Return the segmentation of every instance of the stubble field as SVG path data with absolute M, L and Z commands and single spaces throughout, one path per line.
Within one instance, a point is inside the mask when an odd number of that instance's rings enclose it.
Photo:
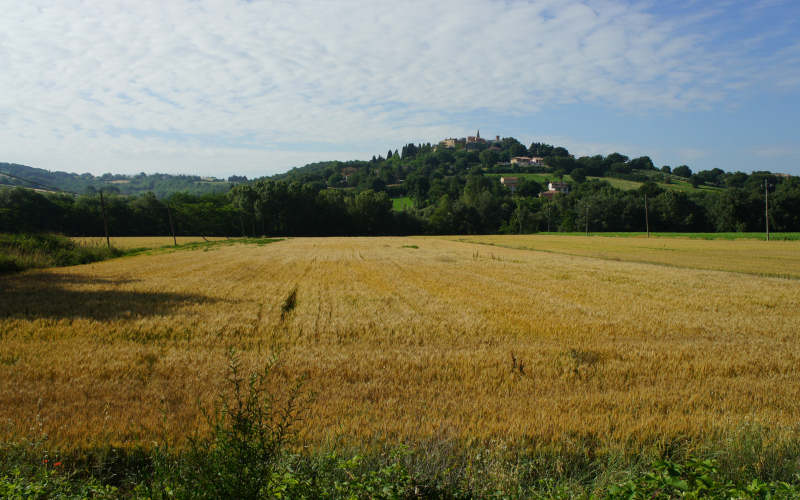
M 301 375 L 312 399 L 302 425 L 302 439 L 311 446 L 338 440 L 356 443 L 437 439 L 510 442 L 532 447 L 581 439 L 632 449 L 658 441 L 693 440 L 755 423 L 778 432 L 796 433 L 800 411 L 800 242 L 735 242 L 658 240 L 656 250 L 621 249 L 600 239 L 547 237 L 472 237 L 468 243 L 439 238 L 295 238 L 264 245 L 220 245 L 130 257 L 82 266 L 29 272 L 0 278 L 0 426 L 4 438 L 25 435 L 39 424 L 61 446 L 77 448 L 103 439 L 124 446 L 145 445 L 164 434 L 179 442 L 204 423 L 198 406 L 211 404 L 225 381 L 228 347 L 235 347 L 245 367 L 261 367 L 276 344 L 282 349 L 275 384 L 288 384 Z M 681 256 L 663 263 L 652 257 L 656 254 Z M 546 251 L 488 246 L 477 242 L 532 248 Z M 762 262 L 777 262 L 765 272 Z

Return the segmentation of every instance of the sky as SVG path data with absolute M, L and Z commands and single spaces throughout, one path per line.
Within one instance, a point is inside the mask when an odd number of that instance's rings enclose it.
M 770 170 L 800 175 L 800 3 L 796 0 L 703 1 L 563 0 L 312 1 L 130 0 L 0 1 L 0 161 L 79 173 L 180 173 L 226 177 L 233 174 L 259 177 L 316 161 L 364 159 L 415 143 L 472 135 L 514 137 L 527 145 L 535 141 L 564 146 L 577 156 L 619 152 L 632 157 L 649 154 L 657 166 L 688 164 L 695 171 L 718 167 L 728 171 Z

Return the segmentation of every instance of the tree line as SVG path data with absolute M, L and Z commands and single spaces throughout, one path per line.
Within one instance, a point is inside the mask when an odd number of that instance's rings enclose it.
M 453 149 L 424 144 L 409 144 L 366 161 L 314 163 L 275 176 L 232 185 L 227 192 L 202 194 L 182 192 L 160 197 L 151 192 L 131 196 L 104 190 L 105 211 L 112 236 L 170 234 L 170 214 L 177 234 L 229 236 L 285 235 L 290 236 L 515 233 L 545 231 L 644 231 L 646 197 L 651 231 L 691 232 L 763 231 L 764 227 L 764 189 L 770 193 L 770 228 L 775 231 L 800 231 L 800 179 L 763 171 L 747 174 L 716 169 L 694 173 L 687 165 L 656 167 L 648 156 L 633 158 L 617 153 L 576 158 L 565 148 L 539 143 L 526 147 L 511 137 Z M 23 188 L 0 189 L 0 232 L 56 232 L 69 235 L 103 235 L 103 209 L 98 191 L 77 195 L 38 192 Z M 572 191 L 547 199 L 537 195 L 546 188 L 535 180 L 523 178 L 525 173 L 545 173 L 551 180 L 569 178 Z M 520 173 L 520 182 L 514 194 L 500 184 L 495 174 Z M 605 180 L 612 177 L 642 182 L 640 189 L 620 190 Z M 509 164 L 514 156 L 537 156 L 545 159 L 545 166 Z M 392 210 L 392 197 L 408 196 L 415 207 L 401 212 Z M 668 184 L 680 181 L 705 189 L 673 190 Z

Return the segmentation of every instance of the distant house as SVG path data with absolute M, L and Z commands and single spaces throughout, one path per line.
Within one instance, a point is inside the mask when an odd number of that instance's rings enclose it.
M 518 157 L 513 157 L 510 161 L 512 165 L 519 165 L 523 166 L 534 165 L 538 166 L 539 165 L 543 165 L 543 158 L 539 157 L 516 156 Z
M 463 146 L 466 142 L 465 138 L 448 138 L 439 142 L 438 145 L 440 147 L 452 149 L 459 145 Z
M 511 190 L 512 194 L 516 191 L 519 185 L 519 178 L 515 177 L 500 177 L 500 183 Z
M 560 194 L 566 194 L 570 192 L 570 187 L 568 184 L 561 182 L 552 182 L 552 181 L 548 183 L 548 190 L 543 192 L 538 193 L 540 198 L 545 198 L 552 199 L 555 195 Z

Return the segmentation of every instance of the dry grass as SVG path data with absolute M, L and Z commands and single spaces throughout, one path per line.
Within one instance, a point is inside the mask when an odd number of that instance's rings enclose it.
M 111 237 L 110 239 L 112 246 L 124 250 L 143 248 L 157 248 L 165 246 L 172 246 L 174 243 L 172 236 L 143 236 L 141 237 Z M 178 245 L 189 243 L 224 240 L 227 238 L 221 237 L 207 237 L 205 241 L 202 236 L 177 236 L 176 238 Z M 107 240 L 103 237 L 76 237 L 71 239 L 86 245 L 105 246 Z
M 453 236 L 447 238 L 452 240 L 547 252 L 612 260 L 648 263 L 695 269 L 729 271 L 776 277 L 800 278 L 800 241 L 714 240 L 707 240 L 683 238 L 625 238 L 594 236 L 584 237 L 549 235 L 482 235 L 478 236 Z
M 317 393 L 306 423 L 305 438 L 317 443 L 340 436 L 351 441 L 412 438 L 508 439 L 532 445 L 587 437 L 634 447 L 644 442 L 699 436 L 709 431 L 735 427 L 746 421 L 777 427 L 796 426 L 800 416 L 800 281 L 483 246 L 430 238 L 296 238 L 264 246 L 240 245 L 132 257 L 77 267 L 25 273 L 0 280 L 0 431 L 11 436 L 27 432 L 38 413 L 53 439 L 74 446 L 107 438 L 122 444 L 147 443 L 162 431 L 179 440 L 202 423 L 196 403 L 211 401 L 223 382 L 226 346 L 236 345 L 246 365 L 260 365 L 276 337 L 285 345 L 280 373 L 287 379 L 307 373 L 309 390 Z M 737 249 L 752 242 L 703 242 L 731 249 L 729 265 L 750 269 Z M 699 251 L 687 255 L 704 264 L 706 257 Z M 786 267 L 800 270 L 797 256 Z M 295 307 L 287 300 L 295 289 Z

